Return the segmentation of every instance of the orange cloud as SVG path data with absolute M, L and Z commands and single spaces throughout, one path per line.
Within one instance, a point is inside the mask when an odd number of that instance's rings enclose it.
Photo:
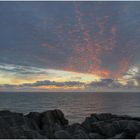
M 76 3 L 75 4 L 75 9 L 77 22 L 80 29 L 80 31 L 82 34 L 82 39 L 76 38 L 75 44 L 75 48 L 74 53 L 70 59 L 67 68 L 66 66 L 66 70 L 75 71 L 79 71 L 94 74 L 99 76 L 100 77 L 108 77 L 111 75 L 111 71 L 107 69 L 102 69 L 101 65 L 103 64 L 102 55 L 106 52 L 111 53 L 116 44 L 116 38 L 117 28 L 114 24 L 111 28 L 110 31 L 110 36 L 103 40 L 102 39 L 105 34 L 105 31 L 106 25 L 109 19 L 109 16 L 103 16 L 105 17 L 101 20 L 96 17 L 95 21 L 99 30 L 93 37 L 90 33 L 90 28 L 88 28 L 88 26 L 84 24 L 83 19 L 83 15 L 80 10 L 80 5 Z

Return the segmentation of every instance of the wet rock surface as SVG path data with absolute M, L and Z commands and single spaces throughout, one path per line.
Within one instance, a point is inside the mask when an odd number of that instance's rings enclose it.
M 92 114 L 88 117 L 86 117 L 84 121 L 80 123 L 69 124 L 62 111 L 57 109 L 53 110 L 49 110 L 41 113 L 37 112 L 30 112 L 29 114 L 25 115 L 21 113 L 12 112 L 7 110 L 1 111 L 0 112 L 0 138 L 3 139 L 110 139 L 108 138 L 115 139 L 139 139 L 140 137 L 140 118 L 138 117 L 133 117 L 121 115 L 117 115 L 106 113 L 96 114 Z

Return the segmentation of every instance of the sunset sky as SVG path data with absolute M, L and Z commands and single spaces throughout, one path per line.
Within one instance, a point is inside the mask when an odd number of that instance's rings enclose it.
M 49 2 L 0 2 L 0 91 L 83 91 L 140 91 L 140 2 L 93 2 Z

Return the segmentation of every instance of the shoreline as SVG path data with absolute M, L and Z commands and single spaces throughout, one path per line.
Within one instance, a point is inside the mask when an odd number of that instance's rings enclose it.
M 49 110 L 44 112 L 38 113 L 40 112 L 29 112 L 29 113 L 25 115 L 21 113 L 12 112 L 7 110 L 0 111 L 0 138 L 3 139 L 111 139 L 139 139 L 140 137 L 140 117 L 133 117 L 125 115 L 117 115 L 109 113 L 91 114 L 92 115 L 86 117 L 83 122 L 70 124 L 68 120 L 65 117 L 62 111 L 58 109 L 54 109 L 56 110 Z

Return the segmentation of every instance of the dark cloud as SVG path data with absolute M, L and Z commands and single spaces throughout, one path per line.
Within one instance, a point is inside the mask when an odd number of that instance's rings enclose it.
M 47 80 L 43 80 L 45 81 L 38 81 L 34 83 L 28 83 L 17 85 L 12 85 L 8 84 L 0 85 L 0 87 L 10 88 L 14 88 L 15 86 L 15 88 L 26 87 L 32 87 L 47 86 L 51 86 L 62 87 L 66 86 L 67 87 L 79 87 L 84 85 L 84 83 L 82 82 L 70 81 L 62 82 L 58 82 Z
M 48 87 L 46 86 L 55 86 L 60 88 L 63 87 L 82 87 L 82 86 L 86 88 L 84 89 L 99 89 L 97 88 L 102 89 L 131 89 L 129 88 L 139 89 L 140 87 L 140 77 L 133 79 L 129 81 L 128 80 L 126 85 L 122 85 L 118 80 L 108 79 L 103 79 L 99 81 L 95 81 L 88 83 L 89 84 L 83 82 L 71 81 L 59 82 L 47 80 L 34 82 L 35 83 L 26 83 L 18 85 L 5 84 L 1 85 L 0 86 L 2 88 L 31 88 L 44 86 Z M 136 80 L 139 84 L 138 86 L 136 86 L 134 80 Z
M 140 74 L 133 69 L 131 70 L 132 65 L 140 69 L 140 62 L 139 64 L 140 56 L 140 15 L 140 2 L 126 2 L 128 1 L 120 2 L 87 2 L 47 2 L 0 2 L 0 70 L 5 77 L 6 73 L 13 73 L 10 75 L 20 78 L 34 76 L 46 75 L 54 78 L 56 74 L 52 73 L 48 74 L 46 70 L 50 69 L 66 71 L 72 71 L 86 74 L 88 73 L 96 75 L 102 78 L 101 81 L 94 81 L 88 84 L 80 82 L 75 82 L 74 80 L 82 81 L 81 77 L 70 76 L 71 81 L 62 82 L 50 81 L 51 79 L 44 77 L 49 80 L 35 82 L 31 84 L 27 83 L 19 85 L 0 85 L 3 87 L 26 87 L 53 86 L 61 87 L 66 86 L 71 87 L 78 86 L 85 86 L 85 88 L 93 87 L 102 88 L 135 88 L 137 84 L 140 85 Z M 124 78 L 128 84 L 123 85 L 117 80 L 120 78 Z M 63 79 L 63 75 L 58 77 Z
M 80 86 L 81 86 L 85 83 L 72 81 L 61 82 L 57 82 L 48 80 L 43 80 L 45 81 L 38 81 L 32 84 L 24 84 L 20 86 L 25 86 L 29 87 L 27 86 L 32 87 L 45 86 L 54 86 L 61 87 L 66 86 L 71 87 Z
M 138 2 L 70 2 L 4 2 L 0 2 L 0 18 L 1 16 L 0 28 L 1 32 L 0 33 L 0 62 L 19 65 L 32 66 L 46 68 L 64 69 L 70 65 L 75 68 L 71 69 L 74 71 L 88 72 L 89 69 L 94 70 L 93 66 L 98 64 L 101 70 L 105 69 L 113 71 L 117 71 L 120 69 L 119 64 L 123 59 L 127 59 L 131 66 L 131 63 L 138 63 L 140 50 L 139 43 L 140 27 L 139 29 L 140 19 L 139 20 L 140 13 L 140 9 L 139 11 L 140 3 Z M 90 51 L 86 55 L 86 51 L 82 54 L 75 54 L 75 51 L 79 49 L 77 46 L 80 45 L 81 50 L 85 47 Z M 76 5 L 80 5 L 78 11 L 76 11 Z M 132 60 L 128 60 L 130 56 L 135 56 Z M 92 55 L 92 49 L 90 49 L 90 45 L 93 47 L 94 52 Z M 113 50 L 110 54 L 107 50 L 112 49 L 113 46 Z M 86 40 L 93 40 L 93 43 L 90 42 L 86 42 Z M 74 61 L 69 59 L 74 57 L 75 57 Z M 99 61 L 97 64 L 96 57 Z M 100 45 L 104 47 L 96 47 Z M 94 61 L 93 59 L 91 56 L 93 56 L 94 56 Z M 85 65 L 82 64 L 86 61 Z M 78 21 L 80 18 L 80 22 Z
M 85 86 L 92 88 L 90 87 L 97 88 L 118 88 L 123 87 L 117 80 L 109 79 L 103 79 L 100 81 L 95 81 L 88 84 Z

